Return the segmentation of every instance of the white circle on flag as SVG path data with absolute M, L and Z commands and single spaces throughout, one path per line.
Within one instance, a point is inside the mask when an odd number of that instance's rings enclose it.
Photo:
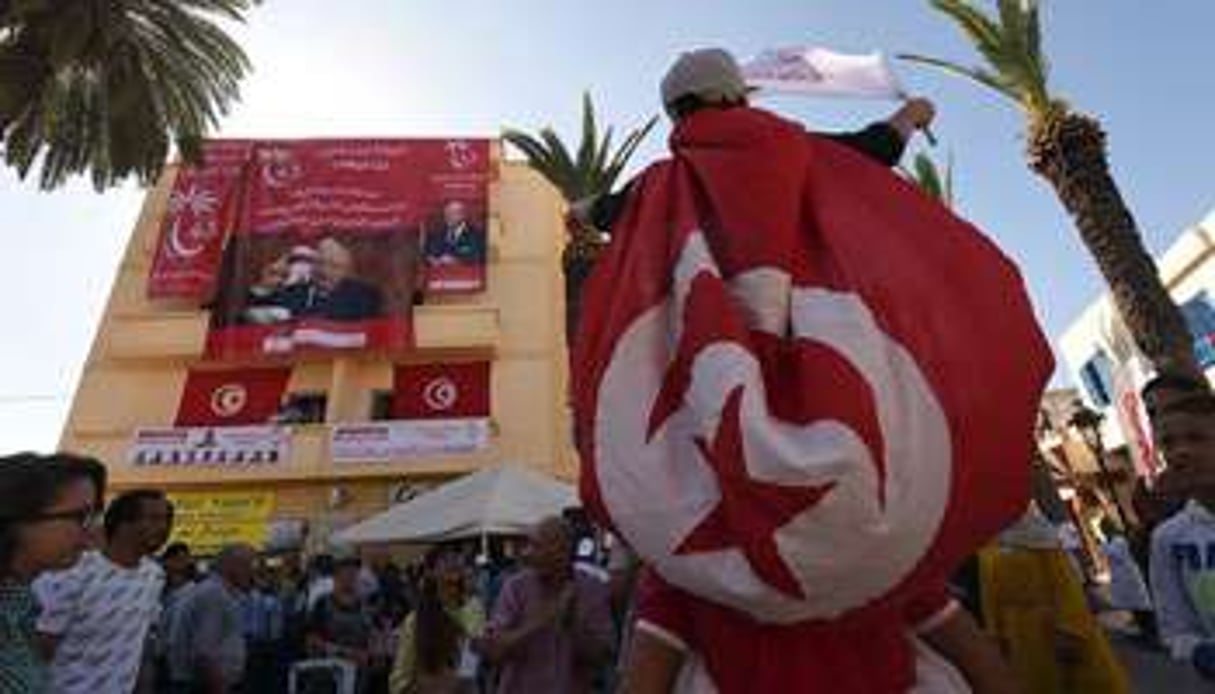
M 211 410 L 216 415 L 222 417 L 231 417 L 242 411 L 247 402 L 248 396 L 247 390 L 241 383 L 228 383 L 218 387 L 213 391 L 210 403 Z
M 438 377 L 428 381 L 423 390 L 423 401 L 430 410 L 445 411 L 454 406 L 459 396 L 458 386 L 450 379 L 446 377 Z
M 641 313 L 620 335 L 600 385 L 594 425 L 595 473 L 606 509 L 625 538 L 667 581 L 696 594 L 747 613 L 765 623 L 790 623 L 808 619 L 833 618 L 882 598 L 902 582 L 931 548 L 949 503 L 952 472 L 952 447 L 949 425 L 940 402 L 912 354 L 882 328 L 859 294 L 793 285 L 787 295 L 790 338 L 819 344 L 846 360 L 870 389 L 885 451 L 873 451 L 847 423 L 829 417 L 803 423 L 784 421 L 769 408 L 765 382 L 756 355 L 735 341 L 710 341 L 692 355 L 689 384 L 680 409 L 652 430 L 651 408 L 637 403 L 656 403 L 679 340 L 669 328 L 683 325 L 683 304 L 694 278 L 705 271 L 720 277 L 700 234 L 694 232 L 685 246 L 670 299 Z M 741 387 L 740 422 L 747 478 L 760 482 L 794 487 L 831 486 L 824 496 L 775 530 L 772 538 L 781 559 L 803 590 L 802 599 L 780 592 L 764 581 L 737 545 L 685 554 L 675 551 L 692 530 L 713 512 L 723 497 L 722 485 L 738 482 L 720 478 L 697 450 L 696 439 L 713 440 L 721 418 L 701 417 Z M 747 280 L 785 274 L 777 268 L 758 268 L 729 281 L 730 289 L 748 285 Z M 878 456 L 886 462 L 885 475 L 878 475 Z

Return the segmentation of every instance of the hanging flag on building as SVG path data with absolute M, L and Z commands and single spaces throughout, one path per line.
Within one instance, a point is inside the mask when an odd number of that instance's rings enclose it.
M 214 140 L 203 143 L 204 162 L 202 167 L 179 166 L 169 197 L 148 280 L 147 294 L 150 299 L 181 299 L 200 303 L 210 299 L 215 290 L 225 243 L 237 215 L 242 192 L 243 176 L 253 145 L 252 141 Z
M 265 424 L 271 421 L 277 413 L 290 373 L 289 368 L 251 368 L 219 371 L 189 371 L 178 409 L 175 425 L 181 427 L 204 426 L 231 426 Z
M 487 140 L 302 140 L 257 142 L 246 178 L 246 191 L 236 233 L 231 236 L 207 343 L 207 355 L 216 359 L 270 358 L 300 351 L 402 351 L 412 346 L 412 305 L 429 281 L 422 268 L 421 231 L 431 219 L 449 217 L 457 224 L 460 241 L 436 257 L 463 267 L 471 237 L 481 235 L 476 265 L 482 283 L 484 271 L 484 215 L 487 197 L 489 145 Z
M 802 45 L 766 50 L 741 65 L 743 75 L 749 85 L 766 92 L 865 98 L 892 99 L 904 98 L 904 91 L 882 53 L 874 53 L 857 55 L 840 53 L 820 47 Z
M 432 419 L 488 418 L 490 414 L 490 361 L 475 362 L 397 365 L 394 372 L 393 417 L 401 420 Z

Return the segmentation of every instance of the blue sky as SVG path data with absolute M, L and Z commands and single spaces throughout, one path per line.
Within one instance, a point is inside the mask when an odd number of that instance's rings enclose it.
M 625 128 L 659 111 L 655 85 L 680 49 L 718 44 L 742 55 L 785 44 L 814 43 L 844 51 L 920 52 L 970 62 L 974 54 L 953 27 L 918 0 L 703 1 L 639 0 L 594 3 L 563 0 L 425 0 L 335 3 L 316 0 L 265 3 L 235 32 L 255 64 L 241 102 L 225 120 L 220 134 L 230 136 L 495 135 L 504 124 L 531 128 L 550 123 L 569 138 L 577 133 L 579 94 L 591 88 L 606 121 Z M 1140 1 L 1058 2 L 1044 2 L 1045 39 L 1055 89 L 1079 109 L 1098 114 L 1109 132 L 1112 168 L 1153 252 L 1160 251 L 1185 228 L 1201 220 L 1213 206 L 1210 124 L 1215 123 L 1215 84 L 1203 55 L 1215 23 L 1215 3 L 1169 0 L 1148 4 Z M 138 214 L 143 192 L 131 185 L 99 195 L 82 183 L 48 195 L 0 171 L 0 225 L 7 240 L 5 272 L 0 273 L 0 311 L 6 326 L 0 345 L 0 450 L 53 448 L 124 246 Z M 939 149 L 954 153 L 959 209 L 1021 263 L 1044 327 L 1054 337 L 1101 289 L 1100 279 L 1052 192 L 1024 167 L 1021 116 L 1010 105 L 965 83 L 909 66 L 898 67 L 906 86 L 937 101 Z M 761 104 L 816 128 L 846 129 L 886 115 L 894 106 L 884 103 L 777 98 Z M 638 165 L 660 155 L 665 146 L 665 124 L 638 154 Z

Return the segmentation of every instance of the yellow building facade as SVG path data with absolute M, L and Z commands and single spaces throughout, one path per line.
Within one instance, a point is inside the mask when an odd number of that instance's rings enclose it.
M 290 457 L 269 465 L 218 468 L 205 466 L 135 466 L 127 458 L 137 429 L 172 426 L 188 371 L 202 362 L 210 315 L 205 309 L 148 300 L 147 282 L 175 172 L 171 169 L 147 196 L 115 278 L 111 294 L 79 382 L 61 441 L 61 448 L 93 455 L 108 465 L 111 491 L 150 486 L 193 495 L 273 492 L 273 520 L 306 520 L 314 536 L 384 509 L 405 490 L 492 465 L 513 464 L 571 480 L 577 471 L 570 440 L 571 424 L 566 402 L 566 353 L 563 334 L 564 301 L 560 259 L 563 236 L 561 200 L 551 186 L 523 164 L 501 161 L 501 147 L 492 147 L 499 175 L 489 186 L 487 285 L 483 293 L 437 296 L 414 308 L 415 348 L 389 357 L 369 353 L 301 356 L 293 365 L 286 393 L 324 393 L 327 397 L 324 423 L 289 425 Z M 328 450 L 332 426 L 369 421 L 376 393 L 393 389 L 393 365 L 472 359 L 491 361 L 491 434 L 489 447 L 468 454 L 414 457 L 383 462 L 333 462 Z

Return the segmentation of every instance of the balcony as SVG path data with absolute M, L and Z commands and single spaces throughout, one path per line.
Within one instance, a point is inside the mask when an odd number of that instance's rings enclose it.
M 202 357 L 210 315 L 204 312 L 177 312 L 148 316 L 116 317 L 111 321 L 97 355 L 98 360 L 169 362 L 194 361 Z M 456 349 L 491 350 L 497 347 L 500 339 L 499 309 L 491 305 L 436 305 L 415 307 L 414 325 L 417 350 L 449 350 Z

